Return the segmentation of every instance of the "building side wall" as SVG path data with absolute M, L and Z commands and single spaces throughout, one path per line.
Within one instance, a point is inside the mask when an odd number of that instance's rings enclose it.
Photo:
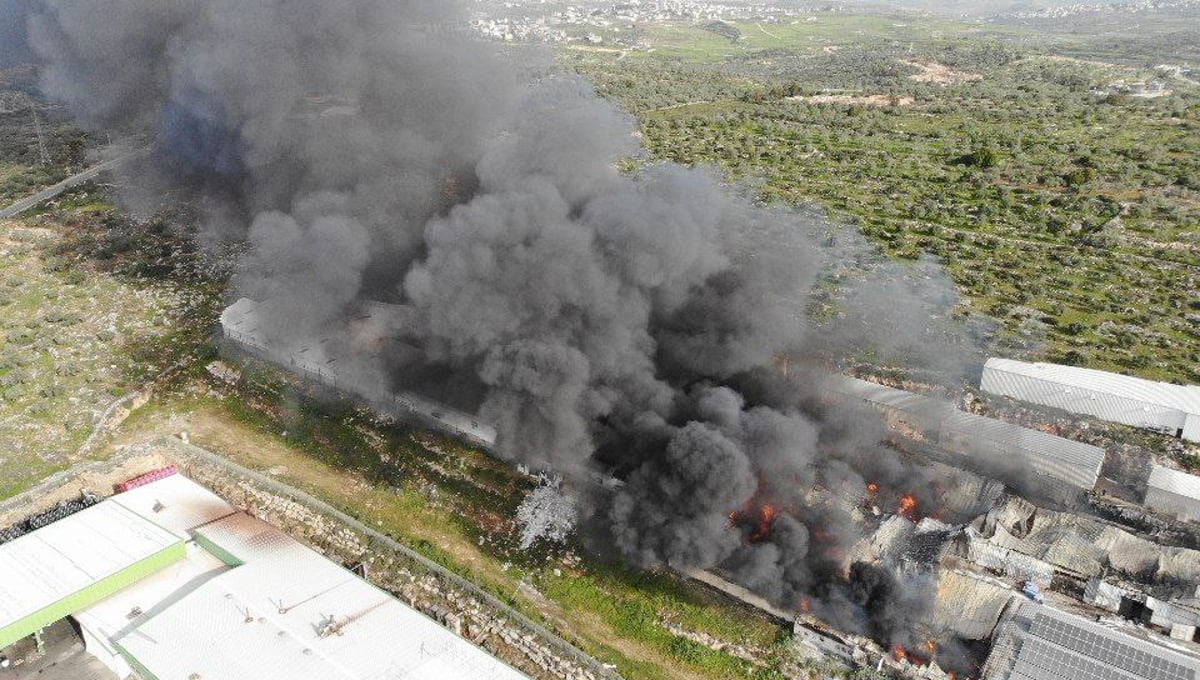
M 114 645 L 128 663 L 137 673 L 142 680 L 159 680 L 157 676 L 155 675 L 123 647 L 119 643 L 113 642 Z
M 1189 441 L 1200 442 L 1200 414 L 1188 414 L 1183 427 L 1182 438 Z
M 110 644 L 103 632 L 90 629 L 85 625 L 81 625 L 80 629 L 84 642 L 85 649 L 105 665 L 120 679 L 128 678 L 132 672 L 131 666 L 118 649 Z
M 235 567 L 243 565 L 244 561 L 207 537 L 198 532 L 194 532 L 193 537 L 197 545 L 230 567 Z
M 0 628 L 0 648 L 6 647 L 57 621 L 88 607 L 186 557 L 184 542 L 178 542 L 165 549 L 129 566 L 124 569 L 7 626 Z
M 1200 521 L 1200 499 L 1193 498 L 1174 493 L 1160 488 L 1149 487 L 1143 504 L 1156 511 L 1174 515 L 1181 519 L 1196 521 Z
M 980 385 L 983 391 L 1061 410 L 1133 426 L 1169 431 L 1172 435 L 1183 428 L 1186 415 L 1181 411 L 1126 396 L 1075 386 L 1070 386 L 1051 381 L 985 366 Z

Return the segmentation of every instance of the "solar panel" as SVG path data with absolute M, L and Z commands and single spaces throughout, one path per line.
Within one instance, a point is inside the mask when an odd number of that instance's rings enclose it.
M 1036 638 L 1030 638 L 1023 641 L 1020 654 L 1015 669 L 1027 675 L 1034 676 L 1040 680 L 1131 680 L 1128 676 L 1105 665 L 1063 651 L 1050 643 Z
M 1195 671 L 1161 656 L 1092 632 L 1040 612 L 1035 616 L 1031 629 L 1032 634 L 1101 663 L 1123 669 L 1136 676 L 1150 680 L 1195 680 Z

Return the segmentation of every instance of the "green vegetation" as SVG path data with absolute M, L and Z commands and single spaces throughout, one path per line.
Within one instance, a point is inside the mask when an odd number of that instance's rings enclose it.
M 104 228 L 86 222 L 96 216 L 76 216 L 65 221 L 49 214 L 23 224 L 15 222 L 0 222 L 0 401 L 0 497 L 12 494 L 36 482 L 47 473 L 69 465 L 106 406 L 148 377 L 161 371 L 176 360 L 177 351 L 158 346 L 181 327 L 180 322 L 199 300 L 185 289 L 120 274 L 88 258 L 79 249 L 79 240 Z
M 821 204 L 837 219 L 855 223 L 886 252 L 899 258 L 938 257 L 962 293 L 961 313 L 995 318 L 1000 326 L 990 351 L 1078 364 L 1161 379 L 1200 382 L 1200 288 L 1200 86 L 1168 72 L 1058 57 L 1022 45 L 1016 29 L 899 21 L 885 17 L 822 17 L 790 24 L 736 25 L 741 37 L 734 42 L 704 26 L 644 26 L 647 48 L 624 56 L 566 50 L 563 59 L 638 117 L 651 158 L 717 166 L 733 179 L 753 182 L 766 201 Z
M 1200 383 L 1200 292 L 1200 104 L 1195 83 L 1150 69 L 1061 58 L 1023 29 L 852 15 L 824 15 L 787 24 L 654 25 L 615 29 L 645 49 L 580 46 L 564 50 L 563 59 L 638 117 L 651 158 L 717 166 L 732 178 L 754 182 L 766 202 L 823 204 L 836 218 L 855 223 L 888 254 L 909 259 L 928 254 L 941 258 L 963 296 L 960 313 L 999 320 L 994 350 Z M 775 678 L 784 673 L 828 677 L 836 672 L 799 661 L 785 629 L 694 584 L 663 573 L 635 571 L 580 555 L 579 546 L 540 546 L 521 552 L 511 517 L 531 482 L 482 452 L 444 438 L 404 431 L 348 405 L 321 399 L 271 368 L 249 363 L 238 387 L 208 379 L 201 368 L 215 353 L 208 340 L 228 274 L 223 264 L 197 252 L 190 236 L 195 217 L 182 207 L 139 222 L 117 212 L 101 190 L 85 186 L 18 222 L 0 223 L 0 497 L 7 497 L 72 462 L 100 412 L 115 398 L 157 381 L 157 397 L 115 432 L 114 446 L 187 430 L 193 441 L 311 492 L 483 585 L 633 678 Z M 0 115 L 7 146 L 0 147 L 0 201 L 6 202 L 60 178 L 81 162 L 84 136 L 69 126 L 47 123 L 53 163 L 41 166 L 28 112 Z M 1145 98 L 1118 83 L 1160 82 L 1164 96 Z M 1120 50 L 1079 40 L 1069 53 L 1079 56 Z
M 630 678 L 782 678 L 784 669 L 807 668 L 796 656 L 787 631 L 759 613 L 740 607 L 696 584 L 663 573 L 635 571 L 612 563 L 579 557 L 579 546 L 540 545 L 522 552 L 512 519 L 517 504 L 533 483 L 511 467 L 461 443 L 438 436 L 408 432 L 379 422 L 373 415 L 336 400 L 311 394 L 307 388 L 269 366 L 248 362 L 236 390 L 216 381 L 206 382 L 198 367 L 180 374 L 161 389 L 155 402 L 133 415 L 121 429 L 116 443 L 144 441 L 154 434 L 187 430 L 192 441 L 315 495 L 474 581 L 515 607 L 540 620 Z M 740 657 L 735 651 L 752 656 L 754 663 Z

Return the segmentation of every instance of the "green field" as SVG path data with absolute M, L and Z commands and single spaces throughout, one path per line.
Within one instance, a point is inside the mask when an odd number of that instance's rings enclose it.
M 561 58 L 638 118 L 651 158 L 718 167 L 733 180 L 753 183 L 765 201 L 823 205 L 836 220 L 855 224 L 886 253 L 909 260 L 931 254 L 942 262 L 960 289 L 959 314 L 999 322 L 987 352 L 1085 365 L 1161 379 L 1200 382 L 1200 85 L 1176 75 L 1145 68 L 1062 57 L 1043 39 L 1030 48 L 1017 30 L 947 23 L 909 23 L 886 17 L 822 17 L 788 24 L 735 24 L 736 41 L 705 26 L 643 26 L 643 46 L 623 57 L 565 49 Z M 1138 85 L 1148 85 L 1153 96 L 1139 96 Z
M 958 313 L 999 322 L 988 350 L 1011 355 L 1054 359 L 1159 378 L 1200 382 L 1200 101 L 1195 84 L 1141 67 L 1066 59 L 1018 29 L 880 17 L 823 15 L 810 22 L 721 26 L 657 25 L 630 30 L 638 49 L 566 48 L 560 58 L 637 117 L 651 158 L 717 166 L 733 180 L 753 183 L 767 202 L 823 205 L 835 219 L 857 224 L 883 251 L 905 260 L 932 254 L 943 262 L 962 295 Z M 349 407 L 330 408 L 270 369 L 251 367 L 236 388 L 208 378 L 203 366 L 214 356 L 208 339 L 229 271 L 197 251 L 189 236 L 194 217 L 183 207 L 138 221 L 119 213 L 103 189 L 88 186 L 21 220 L 0 226 L 0 499 L 73 462 L 101 410 L 122 394 L 147 387 L 173 365 L 182 369 L 157 382 L 156 396 L 90 455 L 186 430 L 197 443 L 311 492 L 477 581 L 633 678 L 829 677 L 829 672 L 798 659 L 787 630 L 698 586 L 662 573 L 637 572 L 583 556 L 577 545 L 520 551 L 512 512 L 531 483 L 506 466 L 458 443 L 388 427 Z M 0 199 L 9 200 L 62 176 L 78 163 L 77 129 L 51 125 L 54 163 L 38 164 L 23 118 L 11 118 L 13 144 L 0 149 Z M 1156 79 L 1171 93 L 1152 99 L 1096 89 Z M 1085 40 L 1071 54 L 1090 54 Z

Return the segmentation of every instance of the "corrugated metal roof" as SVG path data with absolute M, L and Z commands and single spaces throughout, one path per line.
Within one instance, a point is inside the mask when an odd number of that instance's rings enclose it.
M 873 404 L 914 413 L 936 413 L 954 411 L 953 404 L 911 392 L 900 390 L 868 381 L 844 376 L 831 376 L 827 384 L 834 391 L 849 396 L 853 396 Z
M 1021 455 L 1034 471 L 1083 489 L 1091 489 L 1097 482 L 1105 457 L 1104 451 L 1097 447 L 1002 421 L 958 410 L 949 402 L 844 376 L 836 376 L 827 383 L 835 392 L 860 398 L 870 403 L 912 414 L 928 429 L 927 436 L 938 436 L 943 447 L 963 453 L 988 456 Z M 972 450 L 962 451 L 962 446 L 968 446 Z
M 1200 414 L 1200 386 L 1163 383 L 1099 370 L 1045 363 L 1031 363 L 993 357 L 985 363 L 980 388 L 987 392 L 1094 417 L 1135 426 L 1176 431 L 1185 427 L 1188 416 Z
M 1157 464 L 1152 467 L 1148 482 L 1148 487 L 1161 490 L 1195 499 L 1200 500 L 1200 477 L 1175 470 Z
M 121 632 L 115 641 L 156 676 L 165 679 L 198 676 L 208 680 L 262 679 L 312 680 L 410 678 L 446 680 L 465 678 L 520 679 L 522 674 L 403 603 L 312 550 L 271 525 L 240 511 L 196 525 L 193 533 L 243 563 L 230 569 L 201 565 L 208 570 L 206 578 L 194 579 L 148 616 Z M 137 489 L 145 493 L 138 506 L 153 513 L 150 498 L 167 506 L 195 505 L 201 495 L 212 493 L 193 483 L 167 479 Z M 220 499 L 200 504 L 214 514 L 220 512 Z M 322 626 L 332 626 L 339 632 L 321 636 Z
M 190 530 L 236 512 L 236 508 L 210 491 L 180 474 L 176 474 L 113 496 L 111 501 L 128 509 L 164 528 L 186 538 Z
M 0 629 L 40 611 L 179 543 L 179 538 L 127 509 L 112 502 L 103 502 L 0 546 Z

